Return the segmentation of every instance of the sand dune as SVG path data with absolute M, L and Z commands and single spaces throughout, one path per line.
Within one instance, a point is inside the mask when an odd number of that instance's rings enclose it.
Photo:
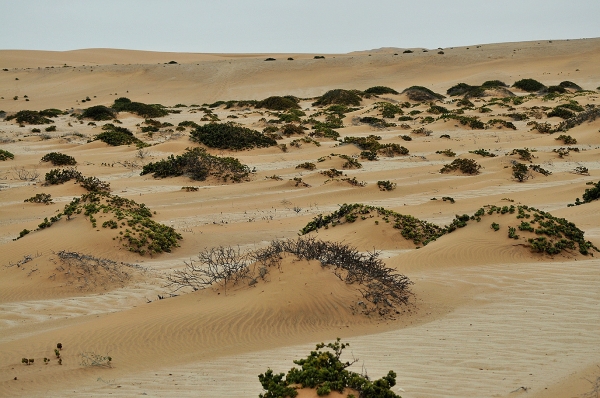
M 165 278 L 206 248 L 229 245 L 245 252 L 266 247 L 272 240 L 293 239 L 314 217 L 329 215 L 346 202 L 381 207 L 444 227 L 461 214 L 473 215 L 481 206 L 531 206 L 574 223 L 591 243 L 600 247 L 600 201 L 568 207 L 599 179 L 600 119 L 590 120 L 561 133 L 541 134 L 532 122 L 558 125 L 564 119 L 547 116 L 557 104 L 579 105 L 589 110 L 598 106 L 600 39 L 478 45 L 407 54 L 395 48 L 325 55 L 325 59 L 314 59 L 314 54 L 189 54 L 97 49 L 64 52 L 0 51 L 0 109 L 5 113 L 56 108 L 70 112 L 52 118 L 55 129 L 0 119 L 0 148 L 15 155 L 0 165 L 0 396 L 215 396 L 256 396 L 262 391 L 256 375 L 270 368 L 284 373 L 319 342 L 341 337 L 352 344 L 349 353 L 361 359 L 352 369 L 379 378 L 392 368 L 398 373 L 396 392 L 404 397 L 575 397 L 590 392 L 599 373 L 599 252 L 583 255 L 575 249 L 552 255 L 532 251 L 525 231 L 518 240 L 508 238 L 508 227 L 519 227 L 517 215 L 487 215 L 425 245 L 408 240 L 381 215 L 365 214 L 364 218 L 320 228 L 307 236 L 331 242 L 342 242 L 364 253 L 377 250 L 386 265 L 413 281 L 410 303 L 387 317 L 360 312 L 363 286 L 343 283 L 329 268 L 288 255 L 258 283 L 174 291 Z M 316 97 L 336 88 L 364 90 L 379 85 L 401 91 L 416 84 L 445 95 L 447 89 L 461 82 L 474 85 L 497 79 L 510 84 L 522 78 L 533 78 L 548 86 L 571 80 L 586 90 L 554 97 L 534 96 L 513 87 L 486 93 L 504 97 L 507 89 L 525 101 L 517 104 L 488 96 L 470 99 L 474 106 L 460 107 L 457 97 L 418 102 L 401 93 L 365 98 L 341 119 L 340 140 L 299 134 L 278 138 L 278 146 L 238 151 L 205 147 L 209 155 L 235 157 L 251 171 L 246 180 L 236 183 L 213 176 L 199 182 L 186 175 L 159 179 L 141 172 L 144 166 L 200 145 L 190 140 L 191 127 L 177 128 L 185 120 L 204 125 L 211 116 L 257 130 L 280 128 L 279 112 L 251 106 L 206 106 L 218 100 L 261 100 L 272 95 L 298 96 L 306 126 L 325 121 L 324 108 L 312 105 Z M 148 207 L 151 220 L 172 228 L 183 237 L 167 252 L 139 255 L 124 237 L 140 225 L 117 217 L 114 209 L 86 215 L 84 210 L 38 230 L 44 219 L 51 219 L 88 191 L 74 180 L 58 185 L 44 185 L 45 174 L 58 167 L 40 159 L 51 151 L 75 157 L 79 173 L 110 183 L 110 193 Z M 152 123 L 133 113 L 120 112 L 117 121 L 80 120 L 70 114 L 95 105 L 111 105 L 119 97 L 164 106 L 172 113 L 156 119 L 165 124 L 156 132 L 141 131 Z M 376 135 L 380 144 L 398 144 L 410 149 L 407 155 L 379 153 L 377 161 L 367 161 L 358 145 L 342 143 L 344 137 L 365 137 Z M 139 149 L 134 145 L 112 146 L 93 139 L 108 122 L 127 129 L 150 146 Z M 361 117 L 383 118 L 377 102 L 404 105 L 402 115 L 412 119 L 386 118 L 387 126 L 371 126 Z M 474 117 L 488 126 L 480 130 L 431 112 L 430 105 L 445 106 L 452 114 Z M 478 175 L 439 171 L 456 159 L 473 159 L 482 167 Z M 514 162 L 538 166 L 552 173 L 547 176 L 529 169 L 529 179 L 518 183 L 511 173 Z M 81 352 L 112 356 L 111 367 L 81 366 Z M 87 266 L 59 258 L 62 250 L 109 261 L 104 268 L 88 258 Z M 43 192 L 52 195 L 51 205 L 23 201 Z M 530 149 L 531 161 L 521 159 L 514 149 Z M 380 190 L 378 181 L 395 183 L 394 191 Z M 53 350 L 58 342 L 63 344 L 60 366 Z M 577 143 L 567 144 L 555 138 L 568 133 Z M 360 162 L 361 167 L 344 168 L 348 158 Z M 493 118 L 513 123 L 515 129 L 492 122 Z M 471 152 L 482 149 L 496 156 L 487 158 Z M 33 366 L 20 363 L 22 357 L 35 358 Z M 313 390 L 302 390 L 300 397 L 316 396 Z M 101 226 L 113 218 L 121 224 Z

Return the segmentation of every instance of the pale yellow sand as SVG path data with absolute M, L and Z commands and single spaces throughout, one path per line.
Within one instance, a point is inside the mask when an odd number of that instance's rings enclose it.
M 434 133 L 429 137 L 414 135 L 398 126 L 379 130 L 352 121 L 369 110 L 377 99 L 365 99 L 361 109 L 346 116 L 341 136 L 377 135 L 410 148 L 410 155 L 363 162 L 363 169 L 343 171 L 368 185 L 360 189 L 339 181 L 330 181 L 318 171 L 341 167 L 343 161 L 330 153 L 357 155 L 360 149 L 323 138 L 319 147 L 306 143 L 283 154 L 277 147 L 238 152 L 209 150 L 214 154 L 233 156 L 256 170 L 248 183 L 227 184 L 213 180 L 198 182 L 185 177 L 161 179 L 138 175 L 143 165 L 196 145 L 189 141 L 189 131 L 147 137 L 135 127 L 144 119 L 122 112 L 118 118 L 140 138 L 158 144 L 147 148 L 149 154 L 141 160 L 135 147 L 114 147 L 87 141 L 102 130 L 67 116 L 55 117 L 57 128 L 46 141 L 28 127 L 0 120 L 0 147 L 15 154 L 15 160 L 0 162 L 0 396 L 131 396 L 143 394 L 160 397 L 205 396 L 257 396 L 261 390 L 257 376 L 269 367 L 283 373 L 318 343 L 341 337 L 351 343 L 350 352 L 361 360 L 352 368 L 378 378 L 392 368 L 398 374 L 396 391 L 404 397 L 576 397 L 590 391 L 600 372 L 600 260 L 572 252 L 555 256 L 538 255 L 488 226 L 496 217 L 471 225 L 417 250 L 389 225 L 363 220 L 312 233 L 317 238 L 348 243 L 363 251 L 379 249 L 387 264 L 414 280 L 414 302 L 393 320 L 355 314 L 351 308 L 362 296 L 318 264 L 285 258 L 281 270 L 272 270 L 268 283 L 225 290 L 206 290 L 158 301 L 158 295 L 168 294 L 163 277 L 208 246 L 231 245 L 246 249 L 259 248 L 275 238 L 295 238 L 301 228 L 315 216 L 336 210 L 340 204 L 356 202 L 385 207 L 442 225 L 449 223 L 456 214 L 473 213 L 483 205 L 527 204 L 574 222 L 596 246 L 600 246 L 600 202 L 567 208 L 591 182 L 600 180 L 600 120 L 569 130 L 581 151 L 561 159 L 552 150 L 564 145 L 553 136 L 531 131 L 525 122 L 514 122 L 518 129 L 471 130 L 452 121 L 427 125 Z M 245 55 L 156 53 L 101 49 L 64 52 L 0 51 L 0 101 L 0 110 L 80 109 L 99 104 L 109 105 L 120 96 L 147 103 L 200 105 L 218 100 L 262 99 L 272 95 L 317 96 L 332 88 L 364 89 L 380 84 L 399 90 L 420 84 L 441 93 L 458 82 L 477 84 L 496 78 L 509 83 L 528 76 L 549 85 L 568 79 L 591 91 L 599 86 L 600 39 L 584 40 L 495 44 L 407 54 L 395 50 L 331 55 L 320 61 L 307 54 L 257 54 Z M 32 230 L 86 190 L 72 183 L 46 187 L 40 183 L 52 166 L 39 161 L 49 151 L 60 151 L 77 158 L 80 172 L 111 182 L 112 193 L 144 203 L 156 213 L 155 219 L 177 229 L 185 237 L 172 253 L 141 257 L 122 249 L 109 232 L 78 216 L 13 242 L 23 228 Z M 102 275 L 83 282 L 58 271 L 60 250 L 75 251 L 141 266 L 114 280 Z M 534 162 L 554 173 L 519 183 L 511 179 L 509 151 L 525 147 L 536 149 Z M 438 170 L 452 159 L 434 152 L 446 149 L 476 160 L 484 167 L 480 176 L 440 174 Z M 232 120 L 262 131 L 269 113 L 215 108 L 222 121 Z M 83 368 L 78 355 L 85 350 L 113 356 L 113 368 Z M 188 119 L 199 123 L 203 112 L 183 111 L 160 119 L 175 124 Z M 42 363 L 59 341 L 64 345 L 62 366 Z M 55 203 L 47 206 L 22 201 L 40 192 L 51 193 Z M 375 182 L 388 179 L 398 184 L 395 191 L 381 192 Z M 20 168 L 39 175 L 36 183 L 16 178 Z M 467 153 L 482 147 L 500 156 L 486 159 Z M 316 171 L 297 170 L 294 166 L 307 161 L 317 163 Z M 598 94 L 575 98 L 583 104 L 598 104 Z M 556 101 L 532 100 L 523 106 L 556 106 Z M 483 121 L 508 111 L 495 106 L 491 114 L 481 114 Z M 590 176 L 572 174 L 576 165 L 588 167 Z M 310 187 L 295 187 L 290 178 L 301 177 Z M 21 357 L 36 358 L 33 367 L 20 364 Z M 383 95 L 393 101 L 405 101 L 405 95 Z M 199 186 L 198 192 L 182 192 L 181 186 Z M 314 112 L 309 98 L 301 106 Z M 441 201 L 444 196 L 454 197 L 456 204 Z M 406 134 L 414 138 L 407 142 L 397 137 Z M 16 266 L 28 254 L 33 260 Z M 278 61 L 264 62 L 269 55 Z

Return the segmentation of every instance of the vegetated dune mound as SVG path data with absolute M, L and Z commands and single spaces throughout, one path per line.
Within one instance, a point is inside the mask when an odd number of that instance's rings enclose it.
M 423 102 L 424 101 L 436 101 L 445 98 L 442 94 L 436 93 L 429 89 L 425 87 L 419 86 L 412 86 L 407 88 L 400 93 L 405 94 L 410 100 L 415 101 Z

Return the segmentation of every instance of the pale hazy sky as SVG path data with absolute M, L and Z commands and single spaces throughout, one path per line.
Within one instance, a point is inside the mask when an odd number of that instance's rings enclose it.
M 590 38 L 600 36 L 600 0 L 377 0 L 363 1 L 341 0 L 199 0 L 195 1 L 173 0 L 0 0 L 0 49 L 68 50 L 86 48 L 114 48 L 185 52 L 219 52 L 223 53 L 274 52 L 340 53 L 384 47 L 418 47 L 431 48 L 514 41 Z

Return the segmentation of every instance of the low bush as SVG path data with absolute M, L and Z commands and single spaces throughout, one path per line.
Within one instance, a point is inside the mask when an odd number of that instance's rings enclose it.
M 397 115 L 401 115 L 404 113 L 401 106 L 387 102 L 379 102 L 375 104 L 375 108 L 381 112 L 383 118 L 393 118 Z
M 45 176 L 45 185 L 55 185 L 62 184 L 73 179 L 78 180 L 83 178 L 82 174 L 74 168 L 67 168 L 63 169 L 53 169 L 48 172 Z
M 479 150 L 469 151 L 469 153 L 471 153 L 476 154 L 485 157 L 494 157 L 498 156 L 484 149 L 477 149 Z
M 440 150 L 436 151 L 436 154 L 442 154 L 448 157 L 455 157 L 456 155 L 456 153 L 450 149 L 445 149 L 447 150 Z
M 373 86 L 375 87 L 371 87 L 364 91 L 365 93 L 378 95 L 389 94 L 399 94 L 397 91 L 389 87 L 383 86 Z
M 327 92 L 320 97 L 317 101 L 312 104 L 314 106 L 322 106 L 326 105 L 337 104 L 349 106 L 360 106 L 361 98 L 359 94 L 354 90 L 334 89 Z
M 316 169 L 316 165 L 314 163 L 308 162 L 303 162 L 305 163 L 298 164 L 296 167 L 296 169 L 301 169 L 312 170 Z
M 39 203 L 47 205 L 51 204 L 53 200 L 52 199 L 50 194 L 43 193 L 39 193 L 34 196 L 24 200 L 24 202 L 37 203 Z
M 554 140 L 562 140 L 565 145 L 573 145 L 577 144 L 577 140 L 569 135 L 560 135 Z
M 145 118 L 153 118 L 166 116 L 169 112 L 162 105 L 156 104 L 146 104 L 138 102 L 132 102 L 130 99 L 123 97 L 116 99 L 112 107 L 116 112 L 128 112 L 133 113 Z
M 10 160 L 14 159 L 14 154 L 11 153 L 11 152 L 1 149 L 0 150 L 0 161 L 3 161 Z
M 445 120 L 448 119 L 453 119 L 458 121 L 462 125 L 468 126 L 472 129 L 485 129 L 485 124 L 475 116 L 465 116 L 450 114 L 444 114 L 440 117 Z
M 523 148 L 525 149 L 513 149 L 510 155 L 518 155 L 521 160 L 530 161 L 531 161 L 533 156 L 531 151 L 527 148 Z
M 355 145 L 361 149 L 369 152 L 378 153 L 391 157 L 395 155 L 408 155 L 409 151 L 408 149 L 404 147 L 394 143 L 382 144 L 377 141 L 381 139 L 381 136 L 370 135 L 366 137 L 356 137 L 348 136 L 344 138 L 344 143 L 350 143 Z
M 442 106 L 436 105 L 432 105 L 425 111 L 431 114 L 437 115 L 442 114 L 449 113 L 449 110 L 446 108 Z
M 480 87 L 471 85 L 464 83 L 459 83 L 447 89 L 447 95 L 452 96 L 463 96 L 467 97 L 480 96 L 478 95 L 468 95 L 471 94 L 475 94 L 480 91 Z
M 517 181 L 522 182 L 524 181 L 530 177 L 527 166 L 525 164 L 518 162 L 514 162 L 513 166 L 512 167 L 512 172 L 513 176 Z
M 238 159 L 230 157 L 220 157 L 211 155 L 201 148 L 188 149 L 184 154 L 176 156 L 172 155 L 166 159 L 156 162 L 152 162 L 144 166 L 140 175 L 152 174 L 154 178 L 162 178 L 175 176 L 188 175 L 192 180 L 202 181 L 211 176 L 215 177 L 224 181 L 231 180 L 235 182 L 239 182 L 248 177 L 250 170 L 246 165 L 240 163 Z
M 563 94 L 567 92 L 567 91 L 564 87 L 560 86 L 550 86 L 545 90 L 550 94 Z
M 295 397 L 299 394 L 295 391 L 298 387 L 307 388 L 314 388 L 319 396 L 328 395 L 332 390 L 341 393 L 347 388 L 358 391 L 360 397 L 369 398 L 383 397 L 388 398 L 401 398 L 390 389 L 396 384 L 396 373 L 390 369 L 387 375 L 380 379 L 372 381 L 365 375 L 346 370 L 351 365 L 357 361 L 355 358 L 352 362 L 343 362 L 339 359 L 343 351 L 349 344 L 341 343 L 339 337 L 336 342 L 327 344 L 317 344 L 316 351 L 312 351 L 306 359 L 294 360 L 295 364 L 300 365 L 300 370 L 294 367 L 286 374 L 282 373 L 276 374 L 270 369 L 258 376 L 260 382 L 264 390 L 258 397 L 263 398 L 272 398 Z M 325 346 L 329 350 L 321 351 Z
M 385 181 L 379 181 L 378 180 L 377 185 L 381 191 L 391 191 L 395 189 L 396 187 L 396 183 L 393 183 L 388 180 L 383 180 Z
M 56 131 L 56 126 L 54 125 L 47 127 L 45 129 L 46 132 L 51 132 Z
M 289 97 L 272 96 L 260 101 L 256 104 L 256 108 L 264 108 L 281 111 L 289 109 L 299 109 L 300 107 L 297 101 Z
M 581 91 L 582 89 L 580 86 L 570 81 L 564 81 L 560 83 L 559 86 L 564 88 L 571 89 L 578 91 Z
M 201 143 L 209 147 L 221 149 L 238 150 L 251 149 L 257 147 L 268 147 L 277 145 L 276 141 L 255 130 L 236 125 L 231 123 L 211 123 L 198 127 L 190 133 L 190 140 Z
M 77 164 L 75 158 L 62 153 L 56 152 L 52 152 L 43 156 L 41 159 L 42 162 L 51 162 L 54 166 L 75 165 Z
M 591 107 L 589 108 L 566 120 L 565 120 L 558 125 L 554 131 L 566 131 L 579 125 L 585 122 L 591 122 L 595 120 L 600 117 L 600 107 Z
M 14 119 L 19 124 L 30 124 L 35 125 L 50 124 L 54 122 L 46 116 L 48 113 L 36 111 L 26 110 L 22 110 L 13 115 L 5 117 L 5 120 L 9 121 Z
M 516 130 L 516 126 L 511 122 L 500 119 L 490 119 L 486 124 L 490 126 L 493 126 L 499 124 L 504 127 L 511 128 L 509 129 Z
M 440 171 L 440 173 L 448 173 L 457 170 L 464 174 L 474 175 L 479 174 L 481 167 L 475 160 L 469 159 L 455 159 L 451 163 L 444 166 Z
M 103 132 L 95 136 L 93 140 L 99 140 L 109 145 L 114 146 L 128 145 L 135 144 L 139 148 L 145 147 L 149 145 L 135 137 L 133 133 L 126 128 L 121 127 L 110 124 L 106 124 L 102 126 Z
M 574 112 L 566 108 L 561 106 L 556 106 L 552 111 L 548 113 L 548 117 L 558 117 L 563 119 L 567 119 L 571 118 L 575 116 Z
M 540 91 L 545 88 L 547 87 L 538 81 L 534 79 L 521 79 L 513 84 L 513 87 L 515 87 L 524 91 L 531 92 L 536 92 Z
M 402 94 L 406 94 L 410 100 L 422 102 L 427 101 L 431 101 L 440 100 L 446 98 L 443 95 L 436 93 L 429 89 L 425 87 L 421 86 L 412 86 L 402 91 Z
M 116 119 L 117 113 L 114 109 L 101 105 L 97 105 L 86 109 L 82 112 L 81 117 L 87 119 L 91 119 L 97 121 L 111 120 Z
M 569 206 L 585 204 L 600 199 L 600 180 L 599 182 L 595 184 L 592 182 L 587 183 L 594 186 L 591 188 L 589 188 L 585 190 L 582 197 L 583 201 L 582 201 L 578 198 L 576 198 L 576 200 L 574 204 L 570 204 Z
M 533 165 L 529 165 L 529 169 L 530 169 L 541 174 L 545 176 L 548 176 L 552 174 L 550 171 L 543 168 L 539 165 L 531 164 Z
M 485 81 L 481 86 L 482 88 L 487 89 L 491 89 L 501 87 L 509 87 L 507 84 L 499 80 L 492 80 L 488 81 Z

